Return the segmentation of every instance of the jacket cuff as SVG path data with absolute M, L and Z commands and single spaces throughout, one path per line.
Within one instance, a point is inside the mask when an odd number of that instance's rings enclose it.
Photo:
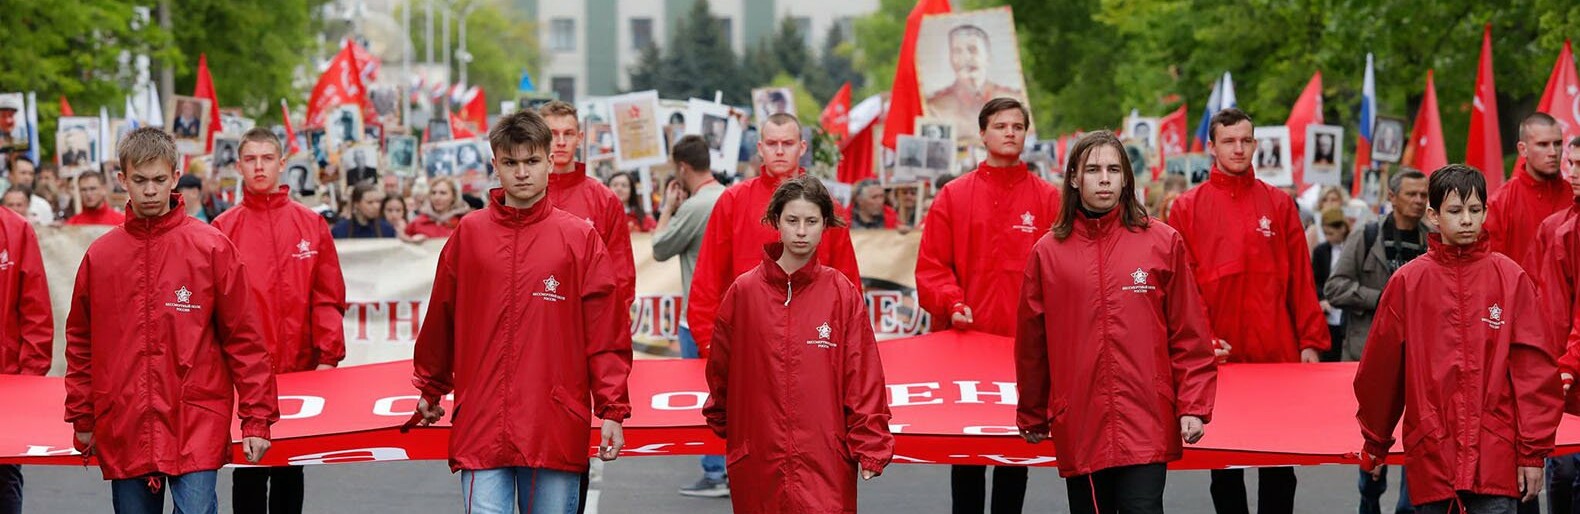
M 253 419 L 247 419 L 242 422 L 242 434 L 244 438 L 249 437 L 257 437 L 267 440 L 271 439 L 269 422 L 264 419 L 251 418 Z
M 77 420 L 72 423 L 75 432 L 92 432 L 95 424 L 93 419 L 85 417 Z
M 623 404 L 612 404 L 604 407 L 598 416 L 601 420 L 622 422 L 629 418 L 631 414 L 631 409 L 629 405 Z
M 1368 441 L 1364 444 L 1363 451 L 1380 459 L 1386 459 L 1392 445 L 1392 441 L 1386 442 Z
M 1545 454 L 1538 456 L 1522 456 L 1517 458 L 1517 467 L 1544 467 L 1546 458 Z
M 887 463 L 882 460 L 864 456 L 858 459 L 861 469 L 872 472 L 876 475 L 881 475 L 886 464 Z
M 1181 417 L 1190 416 L 1199 418 L 1204 425 L 1210 424 L 1212 420 L 1210 411 L 1204 412 L 1187 412 L 1180 412 L 1177 416 Z

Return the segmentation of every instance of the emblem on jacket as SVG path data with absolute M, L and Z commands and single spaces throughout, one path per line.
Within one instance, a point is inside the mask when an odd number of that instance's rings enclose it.
M 296 244 L 297 253 L 291 256 L 300 260 L 304 260 L 314 256 L 318 253 L 314 250 L 313 251 L 311 245 L 306 239 L 302 239 Z
M 1123 287 L 1122 290 L 1135 293 L 1142 294 L 1150 292 L 1157 289 L 1148 283 L 1149 273 L 1145 270 L 1139 267 L 1129 275 L 1133 281 L 1133 285 Z
M 1274 233 L 1271 227 L 1272 221 L 1265 215 L 1258 220 L 1258 232 L 1264 236 L 1270 238 L 1274 236 Z
M 183 285 L 174 292 L 176 302 L 170 303 L 166 303 L 165 306 L 173 309 L 179 312 L 186 313 L 201 309 L 201 305 L 194 305 L 190 303 L 193 292 Z
M 1035 216 L 1028 211 L 1019 216 L 1021 224 L 1013 226 L 1014 229 L 1027 233 L 1035 233 L 1037 229 L 1035 225 Z
M 543 287 L 543 291 L 539 292 L 534 292 L 533 296 L 543 299 L 547 301 L 556 302 L 565 300 L 565 298 L 557 293 L 557 288 L 562 284 L 551 274 L 548 278 L 542 281 Z
M 1489 328 L 1496 329 L 1500 329 L 1506 323 L 1502 318 L 1503 310 L 1500 305 L 1495 303 L 1490 307 L 1488 309 L 1488 317 L 1481 320 L 1487 324 Z
M 832 333 L 832 329 L 828 323 L 825 322 L 816 328 L 819 338 L 818 340 L 812 340 L 806 341 L 806 344 L 826 349 L 834 348 L 838 345 L 829 340 Z
M 9 258 L 9 253 L 8 249 L 0 249 L 0 271 L 7 270 L 13 267 L 14 263 Z

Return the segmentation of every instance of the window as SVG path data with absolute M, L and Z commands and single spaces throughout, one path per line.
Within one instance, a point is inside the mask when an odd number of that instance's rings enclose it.
M 726 17 L 717 18 L 722 36 L 722 38 L 726 45 L 733 49 L 734 48 L 733 44 L 734 40 L 733 35 L 733 19 Z
M 816 48 L 815 38 L 813 34 L 812 21 L 810 17 L 799 16 L 797 17 L 792 17 L 792 22 L 803 39 L 803 41 L 807 48 L 812 49 Z
M 652 18 L 647 18 L 632 18 L 630 21 L 630 33 L 633 50 L 643 50 L 653 45 L 653 22 Z
M 839 28 L 843 41 L 854 41 L 854 18 L 849 16 L 836 18 L 835 25 Z
M 570 102 L 575 102 L 575 77 L 570 77 L 556 76 L 551 79 L 551 89 L 557 96 L 559 101 Z
M 550 48 L 555 51 L 567 52 L 576 50 L 575 20 L 568 18 L 556 18 L 551 21 L 551 28 L 550 33 L 551 37 Z

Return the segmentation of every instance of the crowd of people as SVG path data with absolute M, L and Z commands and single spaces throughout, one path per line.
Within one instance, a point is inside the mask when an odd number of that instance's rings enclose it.
M 335 238 L 443 239 L 429 306 L 415 346 L 413 383 L 421 394 L 411 424 L 439 423 L 453 393 L 449 461 L 469 511 L 569 512 L 584 505 L 589 469 L 585 433 L 594 416 L 601 421 L 597 459 L 615 460 L 623 447 L 632 354 L 628 315 L 636 292 L 631 233 L 651 231 L 654 259 L 680 258 L 684 296 L 680 343 L 683 358 L 707 359 L 705 423 L 726 442 L 726 453 L 701 458 L 701 477 L 680 494 L 730 498 L 739 512 L 854 512 L 858 481 L 879 477 L 894 455 L 881 361 L 865 303 L 850 229 L 920 230 L 916 291 L 936 330 L 972 330 L 1012 337 L 1019 396 L 1015 422 L 1027 444 L 1053 442 L 1073 513 L 1161 513 L 1167 465 L 1209 431 L 1220 363 L 1360 361 L 1354 392 L 1360 407 L 1362 512 L 1378 512 L 1395 426 L 1404 421 L 1400 512 L 1532 512 L 1545 484 L 1551 512 L 1571 512 L 1577 464 L 1573 457 L 1546 459 L 1580 359 L 1580 337 L 1569 337 L 1580 300 L 1580 173 L 1561 179 L 1560 158 L 1580 169 L 1580 139 L 1564 144 L 1558 122 L 1539 112 L 1522 121 L 1515 178 L 1490 195 L 1480 171 L 1463 165 L 1392 173 L 1380 219 L 1336 188 L 1318 189 L 1312 209 L 1255 177 L 1253 119 L 1232 107 L 1211 117 L 1207 147 L 1214 160 L 1208 181 L 1191 189 L 1172 176 L 1155 192 L 1142 194 L 1123 142 L 1108 130 L 1085 134 L 1070 150 L 1064 170 L 1050 183 L 1021 161 L 1031 113 L 1016 99 L 986 101 L 977 122 L 987 157 L 972 173 L 911 189 L 859 182 L 845 206 L 799 164 L 808 147 L 795 116 L 775 113 L 760 125 L 758 173 L 727 188 L 714 175 L 705 138 L 681 136 L 669 152 L 675 171 L 653 219 L 645 211 L 636 174 L 616 174 L 600 183 L 575 156 L 582 137 L 575 108 L 560 101 L 503 116 L 488 133 L 499 188 L 469 193 L 443 177 L 404 189 L 378 180 L 351 185 L 343 212 L 325 213 L 298 202 L 280 181 L 284 146 L 266 128 L 247 131 L 238 147 L 241 201 L 233 207 L 198 173 L 182 174 L 172 136 L 156 128 L 137 128 L 119 146 L 115 182 L 129 198 L 124 215 L 108 204 L 109 179 L 94 171 L 71 178 L 69 197 L 51 167 L 14 160 L 1 214 L 0 325 L 10 334 L 0 372 L 42 374 L 50 368 L 54 327 L 34 225 L 57 223 L 116 225 L 90 246 L 78 270 L 66 325 L 66 415 L 81 453 L 98 458 L 117 513 L 160 512 L 167 487 L 179 512 L 216 512 L 216 470 L 230 459 L 230 414 L 240 417 L 244 458 L 260 462 L 279 414 L 274 374 L 332 369 L 345 357 L 345 290 Z M 955 466 L 951 471 L 952 513 L 1021 513 L 1028 481 L 1025 467 Z M 300 512 L 305 484 L 300 466 L 239 469 L 233 483 L 236 512 Z M 1261 468 L 1257 511 L 1293 513 L 1298 481 L 1293 468 Z M 1211 498 L 1218 512 L 1249 512 L 1243 469 L 1212 471 Z M 21 509 L 21 468 L 0 465 L 0 512 Z

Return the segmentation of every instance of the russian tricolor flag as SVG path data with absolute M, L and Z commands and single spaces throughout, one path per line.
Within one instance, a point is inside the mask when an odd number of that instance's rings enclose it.
M 1373 131 L 1377 114 L 1377 106 L 1373 54 L 1368 53 L 1366 59 L 1366 65 L 1363 81 L 1362 100 L 1360 106 L 1359 121 L 1359 128 L 1357 137 L 1354 174 L 1352 188 L 1352 197 L 1360 197 L 1362 181 L 1364 171 L 1372 166 L 1370 156 Z
M 1204 113 L 1199 123 L 1191 148 L 1191 152 L 1200 152 L 1209 138 L 1210 119 L 1220 110 L 1237 107 L 1236 100 L 1232 78 L 1229 72 L 1225 72 L 1223 76 L 1215 83 L 1208 99 Z

